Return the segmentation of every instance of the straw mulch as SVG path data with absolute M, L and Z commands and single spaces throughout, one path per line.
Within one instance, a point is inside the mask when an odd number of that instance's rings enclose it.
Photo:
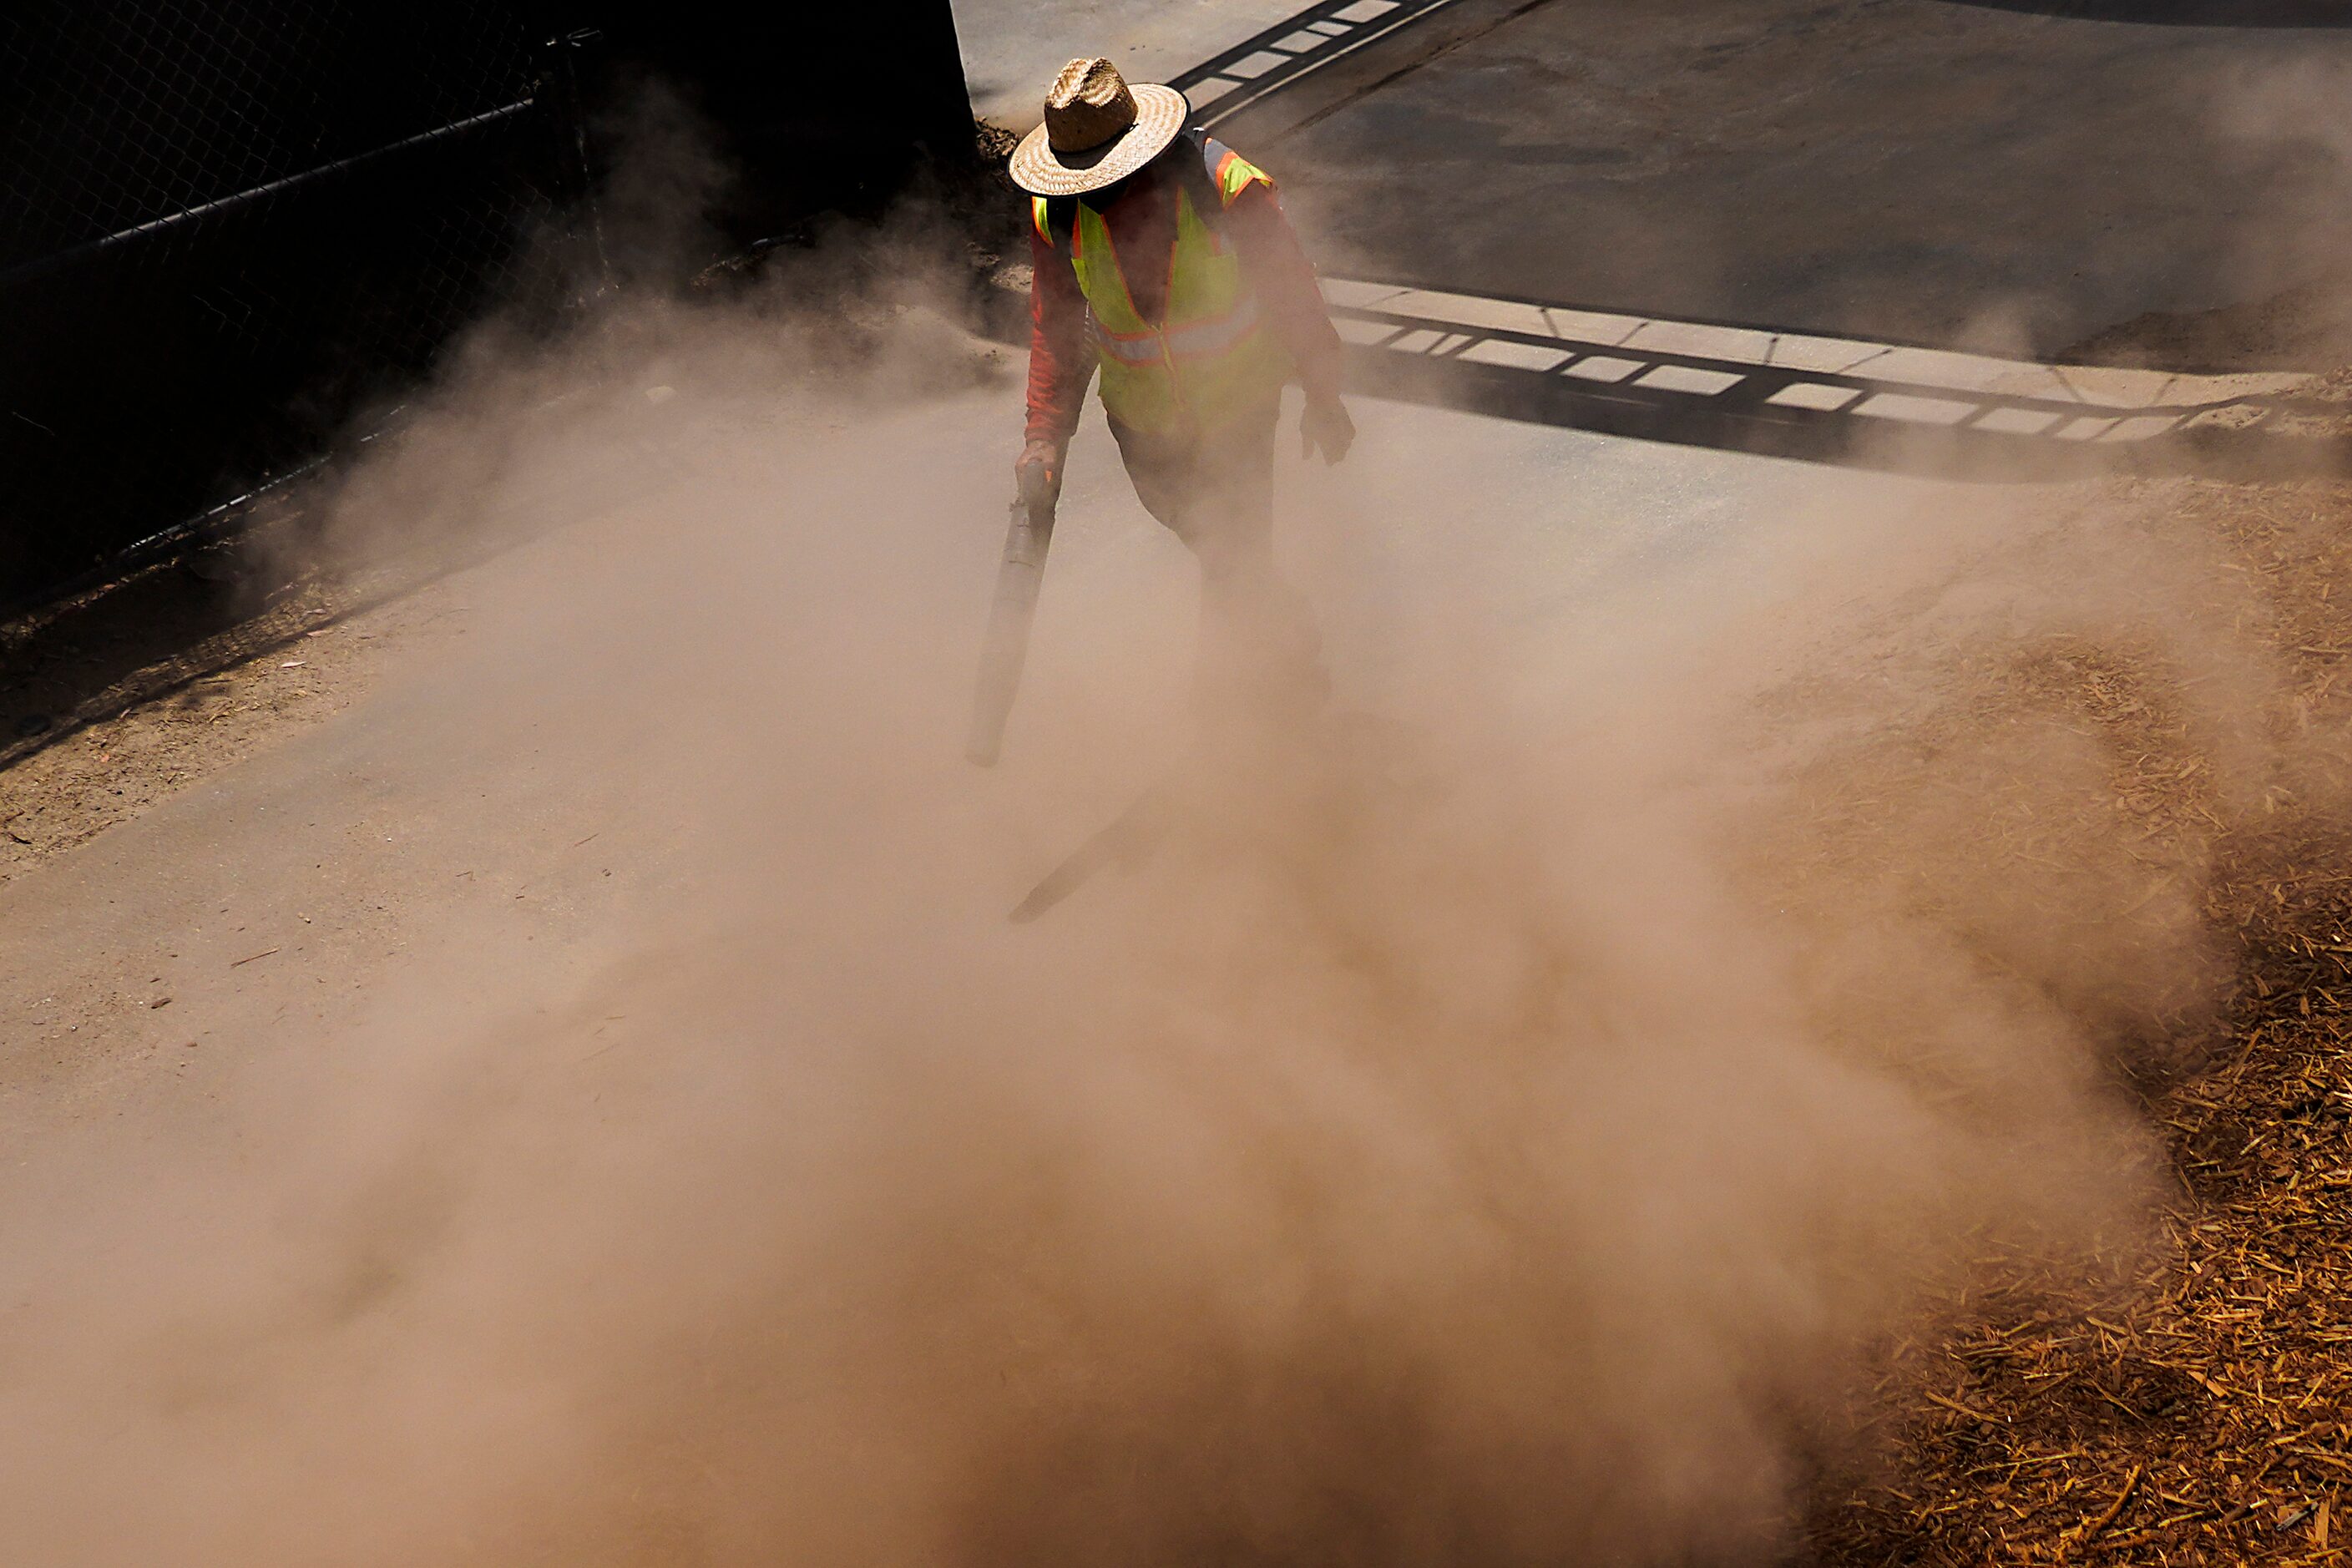
M 2336 1563 L 2352 1543 L 2352 825 L 2343 821 L 2341 787 L 2294 776 L 2233 819 L 2216 814 L 2194 739 L 2137 675 L 2129 648 L 2063 646 L 2063 638 L 2008 666 L 2011 701 L 2053 694 L 2107 728 L 2119 759 L 2109 811 L 2132 824 L 2159 866 L 2198 865 L 2202 919 L 2233 968 L 2219 1011 L 2204 1010 L 2168 1049 L 2122 1053 L 2115 1066 L 2170 1153 L 2170 1183 L 2154 1246 L 2113 1267 L 2054 1281 L 2046 1267 L 1984 1259 L 1928 1334 L 1889 1351 L 1867 1415 L 1876 1440 L 1863 1470 L 1822 1481 L 1808 1504 L 1803 1557 L 1823 1564 L 2162 1563 Z M 2138 517 L 2217 540 L 2223 570 L 2284 669 L 2273 732 L 2326 742 L 2352 715 L 2352 487 L 2323 483 L 2253 487 L 2195 482 L 2145 486 L 2123 495 Z

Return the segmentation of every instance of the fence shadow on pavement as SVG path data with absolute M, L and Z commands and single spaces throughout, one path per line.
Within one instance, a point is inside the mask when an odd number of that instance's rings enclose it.
M 1199 119 L 1212 125 L 1376 40 L 1454 4 L 1459 0 L 1320 0 L 1312 5 L 1172 79 L 1171 84 L 1186 93 Z
M 1926 347 L 1796 334 L 1752 327 L 1640 317 L 1570 306 L 1341 279 L 1325 280 L 1335 324 L 1350 347 L 1350 384 L 1369 393 L 1607 434 L 1799 459 L 1978 479 L 2040 480 L 2082 475 L 2181 473 L 2273 478 L 2352 473 L 2352 406 L 2312 394 L 2317 378 L 2300 373 L 2192 375 L 2149 370 L 2053 365 Z
M 1213 130 L 1232 127 L 1261 148 L 1318 121 L 1377 89 L 1549 0 L 1321 0 L 1171 79 L 1192 102 L 1194 122 Z

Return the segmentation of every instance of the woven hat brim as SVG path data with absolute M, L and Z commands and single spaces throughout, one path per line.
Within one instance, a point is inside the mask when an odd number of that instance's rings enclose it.
M 1038 125 L 1021 141 L 1011 156 L 1010 171 L 1015 184 L 1033 195 L 1051 197 L 1075 195 L 1108 186 L 1139 170 L 1167 148 L 1181 132 L 1190 115 L 1189 102 L 1180 90 L 1159 84 L 1130 85 L 1139 116 L 1132 126 L 1102 146 L 1070 154 L 1053 151 L 1045 124 Z

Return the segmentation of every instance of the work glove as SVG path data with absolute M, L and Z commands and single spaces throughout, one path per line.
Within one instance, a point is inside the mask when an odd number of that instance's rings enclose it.
M 1319 447 L 1327 466 L 1336 464 L 1346 457 L 1355 437 L 1355 426 L 1339 398 L 1335 395 L 1319 398 L 1309 397 L 1300 421 L 1301 458 L 1310 457 Z
M 1063 478 L 1064 448 L 1058 442 L 1032 438 L 1025 445 L 1015 465 L 1017 493 L 1024 504 L 1033 506 L 1041 503 L 1050 506 L 1057 503 Z

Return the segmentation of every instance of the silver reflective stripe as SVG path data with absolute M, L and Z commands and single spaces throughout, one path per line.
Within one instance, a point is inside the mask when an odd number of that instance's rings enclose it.
M 1258 326 L 1260 313 L 1255 294 L 1244 293 L 1234 310 L 1222 319 L 1181 327 L 1165 334 L 1168 353 L 1193 359 L 1230 349 Z M 1090 316 L 1097 343 L 1106 353 L 1126 364 L 1141 365 L 1159 363 L 1161 357 L 1161 334 L 1120 339 L 1111 334 Z
M 1244 291 L 1233 310 L 1221 319 L 1184 327 L 1169 335 L 1170 352 L 1190 358 L 1219 353 L 1231 347 L 1258 326 L 1259 313 L 1255 294 Z
M 1116 338 L 1090 315 L 1089 320 L 1096 343 L 1101 351 L 1124 363 L 1139 365 L 1158 363 L 1162 354 L 1157 334 L 1126 340 Z

